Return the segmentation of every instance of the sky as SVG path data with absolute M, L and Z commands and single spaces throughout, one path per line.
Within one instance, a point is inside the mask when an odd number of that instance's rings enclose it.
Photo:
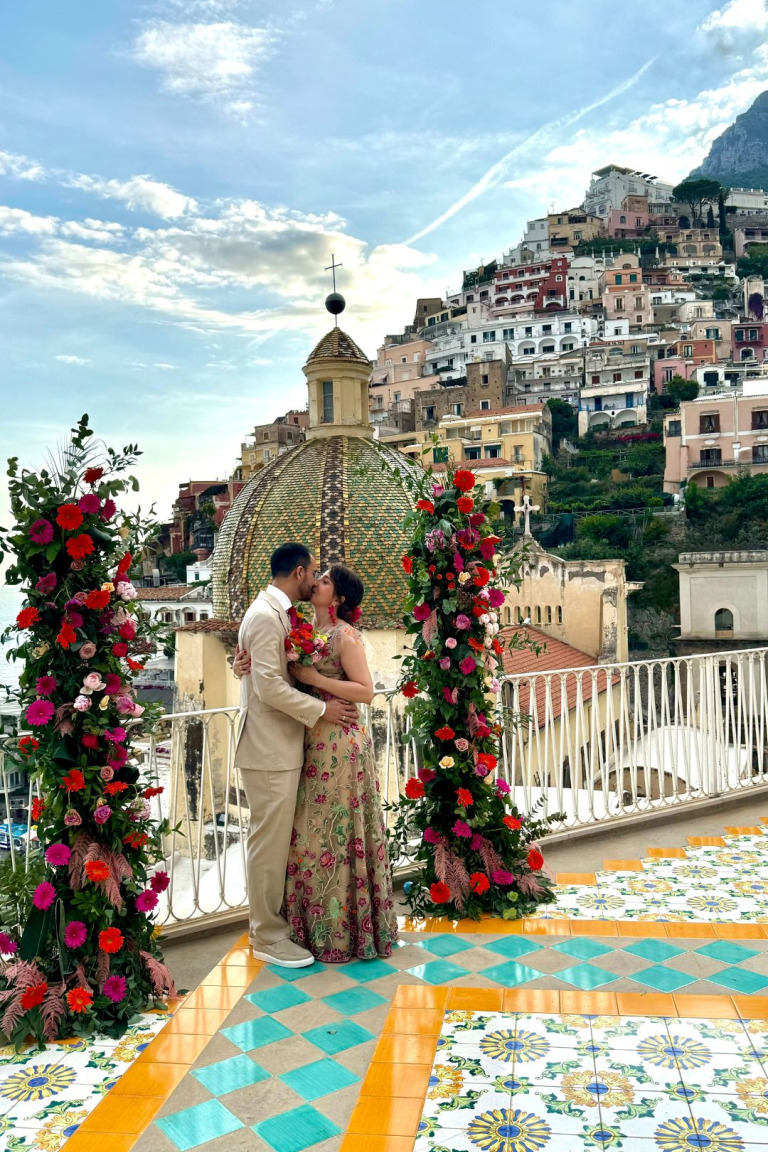
M 542 8 L 515 0 L 175 0 L 38 1 L 5 6 L 0 61 L 0 460 L 14 454 L 34 468 L 84 411 L 108 444 L 140 443 L 142 502 L 166 518 L 180 481 L 228 476 L 247 432 L 307 399 L 301 365 L 330 322 L 322 303 L 332 284 L 325 268 L 334 252 L 347 305 L 342 324 L 373 358 L 384 334 L 403 330 L 418 295 L 440 295 L 459 286 L 461 270 L 497 256 L 520 239 L 527 218 L 581 203 L 592 170 L 612 161 L 676 182 L 703 158 L 712 140 L 768 86 L 768 8 L 762 0 L 647 0 L 633 8 L 601 0 L 552 0 Z M 8 521 L 5 489 L 0 494 L 0 523 Z

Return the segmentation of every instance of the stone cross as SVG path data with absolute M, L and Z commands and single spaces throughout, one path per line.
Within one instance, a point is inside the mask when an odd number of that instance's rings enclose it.
M 337 263 L 335 261 L 335 254 L 332 254 L 332 262 L 330 266 L 326 266 L 324 270 L 329 271 L 327 270 L 332 270 L 333 286 L 333 291 L 336 292 L 336 269 L 343 266 L 341 262 Z
M 517 513 L 523 512 L 524 516 L 524 537 L 527 538 L 531 537 L 530 526 L 530 513 L 539 511 L 540 506 L 532 504 L 530 496 L 526 493 L 522 497 L 521 505 L 514 505 L 514 511 Z

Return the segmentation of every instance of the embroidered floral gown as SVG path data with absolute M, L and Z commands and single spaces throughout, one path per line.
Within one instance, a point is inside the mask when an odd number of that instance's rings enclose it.
M 286 882 L 285 912 L 295 941 L 312 951 L 316 958 L 329 963 L 340 963 L 356 957 L 364 959 L 390 955 L 397 927 L 378 779 L 370 735 L 358 724 L 343 728 L 322 718 L 305 736 L 305 760 L 299 787 Z M 329 654 L 317 664 L 317 670 L 327 678 L 344 679 L 337 647 L 343 632 L 362 645 L 362 636 L 348 624 L 338 624 L 328 636 Z

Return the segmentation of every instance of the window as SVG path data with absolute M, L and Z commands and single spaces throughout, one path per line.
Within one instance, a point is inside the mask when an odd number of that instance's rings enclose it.
M 496 339 L 496 334 L 495 330 L 483 332 L 483 342 L 494 342 Z
M 505 624 L 510 626 L 511 622 L 511 610 L 509 607 L 505 607 L 504 612 Z
M 733 614 L 729 609 L 721 608 L 715 612 L 714 619 L 715 633 L 727 632 L 731 633 L 733 630 Z
M 484 385 L 488 385 L 489 381 L 489 376 L 487 373 L 481 375 L 481 384 Z
M 530 606 L 525 606 L 525 619 L 529 624 L 531 621 L 531 610 Z
M 531 337 L 533 333 L 533 329 L 530 326 L 525 328 L 524 333 L 525 337 Z
M 434 421 L 435 417 L 435 410 L 434 406 L 427 406 L 422 409 L 422 417 L 425 422 Z
M 551 626 L 552 620 L 552 609 L 549 605 L 545 607 L 545 623 Z
M 742 342 L 744 339 L 744 329 L 737 329 L 735 333 L 735 338 L 737 342 Z
M 591 378 L 591 383 L 594 385 L 599 385 L 600 383 L 600 376 L 597 374 L 593 374 Z
M 635 309 L 642 309 L 644 305 L 643 296 L 635 297 Z
M 333 423 L 334 417 L 333 381 L 323 381 L 321 386 L 322 390 L 322 417 L 321 422 L 326 423 Z
M 616 311 L 624 311 L 624 301 L 623 297 L 617 297 L 615 303 Z
M 472 344 L 476 344 L 477 342 L 477 335 L 473 333 L 470 337 L 470 343 Z
M 667 437 L 677 437 L 681 436 L 681 420 L 670 420 L 667 426 Z
M 568 334 L 572 332 L 572 322 L 564 322 L 564 333 Z
M 684 345 L 683 352 L 684 357 L 688 358 L 692 357 L 693 353 L 692 345 L 688 344 L 689 345 Z
M 753 410 L 752 415 L 752 423 L 751 425 L 753 430 L 768 430 L 768 410 Z
M 629 350 L 631 354 L 640 354 L 641 350 L 640 345 L 632 344 Z
M 700 416 L 699 425 L 699 433 L 702 434 L 720 433 L 720 421 L 719 414 L 706 414 Z
M 637 379 L 642 379 L 644 375 L 642 368 L 634 371 L 634 378 Z
M 523 451 L 523 447 L 519 445 L 514 445 L 514 461 L 517 463 L 522 463 L 524 459 Z
M 470 303 L 474 301 L 474 295 L 472 294 L 467 294 L 466 299 L 466 303 Z
M 614 280 L 615 285 L 621 285 L 622 283 L 622 275 L 620 274 L 616 274 Z
M 552 324 L 546 324 L 542 326 L 542 334 L 547 335 L 552 333 Z
M 440 446 L 433 448 L 433 463 L 438 464 L 443 464 L 448 463 L 449 457 L 449 450 L 447 446 Z
M 394 392 L 393 397 L 395 403 L 399 402 L 401 399 L 401 392 L 398 391 Z
M 500 445 L 486 445 L 484 453 L 485 457 L 490 458 L 500 458 L 501 454 L 501 449 Z
M 490 409 L 490 402 L 487 400 L 482 400 L 481 403 L 481 410 L 486 411 Z
M 541 606 L 537 605 L 535 609 L 535 617 L 537 625 L 542 623 L 542 613 Z
M 562 345 L 562 351 L 570 351 L 574 349 L 574 344 L 571 340 L 570 342 L 564 342 Z
M 502 330 L 503 339 L 507 339 L 512 340 L 514 339 L 514 328 L 507 328 Z
M 524 619 L 523 610 L 519 605 L 516 610 L 517 614 L 517 623 L 522 624 Z
M 637 274 L 632 273 L 634 274 L 630 274 L 629 279 L 630 283 L 637 283 Z
M 712 466 L 718 465 L 722 463 L 722 453 L 720 448 L 710 448 L 708 449 L 703 449 L 701 453 L 701 459 L 700 463 L 703 465 Z
M 614 372 L 612 376 L 613 382 L 620 382 L 622 378 L 622 373 L 620 372 Z
M 462 413 L 462 403 L 457 403 L 453 405 L 453 415 L 460 416 Z
M 557 622 L 558 625 L 562 625 L 563 621 L 563 611 L 562 606 L 557 606 L 556 612 Z
M 706 476 L 706 487 L 709 489 L 714 489 L 715 485 L 714 477 L 710 476 Z
M 466 449 L 466 460 L 480 460 L 480 449 L 476 447 L 471 447 Z
M 542 346 L 542 353 L 553 353 L 555 350 L 555 346 L 553 343 L 549 343 Z
M 750 328 L 748 331 L 748 338 L 750 341 L 754 341 L 758 340 L 758 331 L 754 328 Z
M 263 451 L 263 459 L 266 463 L 271 457 L 270 449 L 266 448 Z
M 626 216 L 624 215 L 620 215 L 620 224 L 626 224 Z
M 752 452 L 753 463 L 768 464 L 768 444 L 760 444 L 754 446 Z
M 407 363 L 407 356 L 402 356 L 401 359 L 401 363 Z

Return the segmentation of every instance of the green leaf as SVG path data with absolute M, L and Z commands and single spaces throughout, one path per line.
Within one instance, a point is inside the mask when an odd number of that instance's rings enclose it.
M 54 924 L 51 909 L 44 911 L 32 906 L 19 946 L 18 955 L 20 959 L 30 962 L 44 953 L 46 943 Z

